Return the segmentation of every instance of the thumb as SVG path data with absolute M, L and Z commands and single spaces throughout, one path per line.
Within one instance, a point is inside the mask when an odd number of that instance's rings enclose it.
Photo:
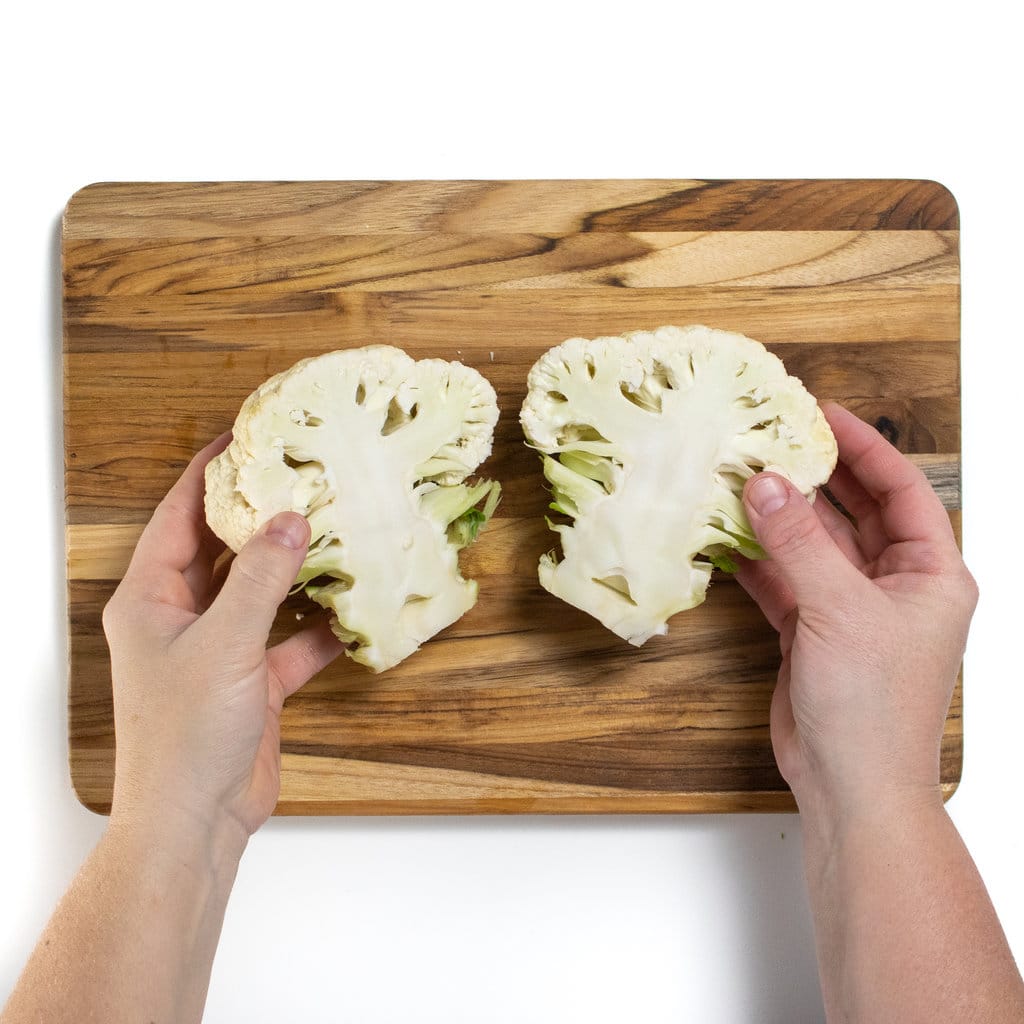
M 243 643 L 252 643 L 264 648 L 278 608 L 293 584 L 306 555 L 310 538 L 309 524 L 304 517 L 294 512 L 282 512 L 263 525 L 234 558 L 223 586 L 204 617 L 216 621 L 222 634 Z
M 810 503 L 790 481 L 774 473 L 759 473 L 746 482 L 743 497 L 750 523 L 763 549 L 776 564 L 782 577 L 791 590 L 798 607 L 832 610 L 849 582 L 850 565 L 827 531 Z

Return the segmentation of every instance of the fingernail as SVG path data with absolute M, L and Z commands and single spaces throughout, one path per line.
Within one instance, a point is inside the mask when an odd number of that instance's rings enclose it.
M 788 494 L 786 486 L 779 478 L 771 475 L 758 476 L 750 485 L 747 491 L 747 497 L 755 512 L 762 517 L 770 515 L 780 509 L 787 502 Z
M 298 549 L 305 546 L 307 542 L 307 529 L 304 519 L 296 513 L 290 512 L 283 512 L 274 517 L 269 523 L 266 533 L 268 538 L 284 547 L 292 549 Z

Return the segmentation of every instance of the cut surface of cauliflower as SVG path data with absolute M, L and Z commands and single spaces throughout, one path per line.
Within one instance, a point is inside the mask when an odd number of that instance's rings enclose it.
M 831 474 L 838 454 L 834 437 L 814 398 L 762 344 L 739 334 L 695 325 L 633 332 L 620 337 L 572 338 L 549 350 L 532 367 L 519 421 L 530 444 L 543 454 L 544 474 L 552 489 L 552 508 L 573 521 L 550 524 L 561 539 L 562 558 L 551 552 L 540 559 L 539 580 L 550 593 L 594 616 L 613 632 L 637 646 L 666 631 L 669 617 L 703 602 L 714 565 L 730 569 L 732 549 L 748 557 L 763 557 L 740 500 L 745 480 L 764 468 L 787 477 L 810 499 Z
M 310 357 L 269 379 L 243 402 L 234 425 L 232 443 L 207 466 L 205 508 L 209 527 L 236 553 L 262 524 L 281 511 L 292 510 L 307 517 L 312 541 L 295 586 L 331 612 L 331 625 L 353 659 L 379 673 L 397 664 L 476 604 L 477 584 L 459 574 L 458 551 L 472 541 L 496 507 L 501 489 L 496 482 L 465 483 L 466 478 L 490 453 L 498 411 L 494 389 L 477 371 L 457 362 L 429 359 L 416 361 L 394 346 L 371 346 Z

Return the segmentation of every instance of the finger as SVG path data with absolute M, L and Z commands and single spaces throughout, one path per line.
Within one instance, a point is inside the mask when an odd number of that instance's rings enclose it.
M 274 517 L 251 538 L 233 560 L 223 585 L 202 620 L 204 624 L 243 649 L 250 649 L 262 658 L 271 627 L 279 606 L 293 585 L 306 553 L 310 536 L 309 525 L 304 517 L 294 512 L 282 512 Z
M 924 540 L 948 542 L 950 548 L 955 548 L 955 541 L 948 515 L 922 471 L 912 463 L 873 428 L 852 413 L 835 404 L 829 404 L 822 408 L 837 440 L 840 458 L 870 497 L 878 503 L 882 524 L 889 539 L 894 542 Z
M 280 695 L 277 707 L 310 679 L 335 659 L 345 650 L 345 646 L 332 632 L 326 618 L 289 637 L 267 652 L 268 669 Z
M 197 602 L 197 610 L 201 613 L 206 611 L 215 600 L 228 576 L 235 555 L 226 547 L 213 563 L 205 590 Z
M 857 530 L 847 517 L 830 503 L 828 497 L 819 492 L 812 506 L 819 519 L 840 550 L 855 567 L 862 570 L 867 561 L 862 550 Z
M 212 600 L 212 591 L 216 583 L 214 576 L 219 558 L 228 548 L 212 531 L 208 526 L 204 526 L 196 556 L 183 572 L 184 579 L 194 596 L 196 607 L 201 608 Z
M 840 463 L 836 468 L 828 484 L 828 489 L 846 510 L 855 520 L 862 550 L 868 560 L 875 559 L 889 545 L 890 541 L 883 526 L 880 509 L 877 503 L 854 477 L 848 467 Z
M 852 574 L 859 576 L 841 552 L 807 499 L 786 479 L 774 473 L 759 473 L 746 482 L 743 497 L 752 528 L 768 556 L 777 564 L 781 577 L 789 587 L 800 610 L 816 610 L 829 614 L 848 593 Z
M 188 466 L 157 507 L 139 539 L 126 576 L 143 575 L 159 580 L 162 573 L 170 572 L 181 574 L 195 559 L 204 537 L 205 517 L 203 503 L 206 465 L 227 446 L 232 435 L 227 431 L 194 455 Z
M 772 627 L 780 631 L 787 617 L 797 605 L 791 589 L 783 578 L 780 566 L 770 559 L 754 560 L 736 556 L 737 568 L 735 575 L 738 582 L 759 607 Z

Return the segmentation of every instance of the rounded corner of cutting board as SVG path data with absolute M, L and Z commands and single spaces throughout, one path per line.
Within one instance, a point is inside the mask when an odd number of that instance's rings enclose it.
M 109 816 L 111 809 L 110 793 L 100 790 L 95 779 L 84 777 L 80 767 L 76 765 L 73 754 L 68 760 L 68 771 L 72 792 L 80 804 L 87 810 L 97 815 L 104 816 Z
M 88 203 L 94 197 L 94 193 L 105 191 L 117 183 L 107 181 L 94 181 L 80 187 L 73 192 L 64 203 L 61 220 L 66 234 L 69 224 L 79 212 L 78 207 Z
M 72 779 L 72 790 L 76 798 L 82 807 L 94 814 L 105 817 L 110 815 L 111 809 L 111 805 L 109 801 L 101 800 L 97 799 L 81 789 L 77 784 L 73 776 Z
M 958 230 L 960 225 L 960 205 L 955 194 L 950 186 L 936 179 L 921 179 L 920 184 L 934 192 L 936 198 L 948 208 L 949 214 L 949 220 L 951 228 Z

